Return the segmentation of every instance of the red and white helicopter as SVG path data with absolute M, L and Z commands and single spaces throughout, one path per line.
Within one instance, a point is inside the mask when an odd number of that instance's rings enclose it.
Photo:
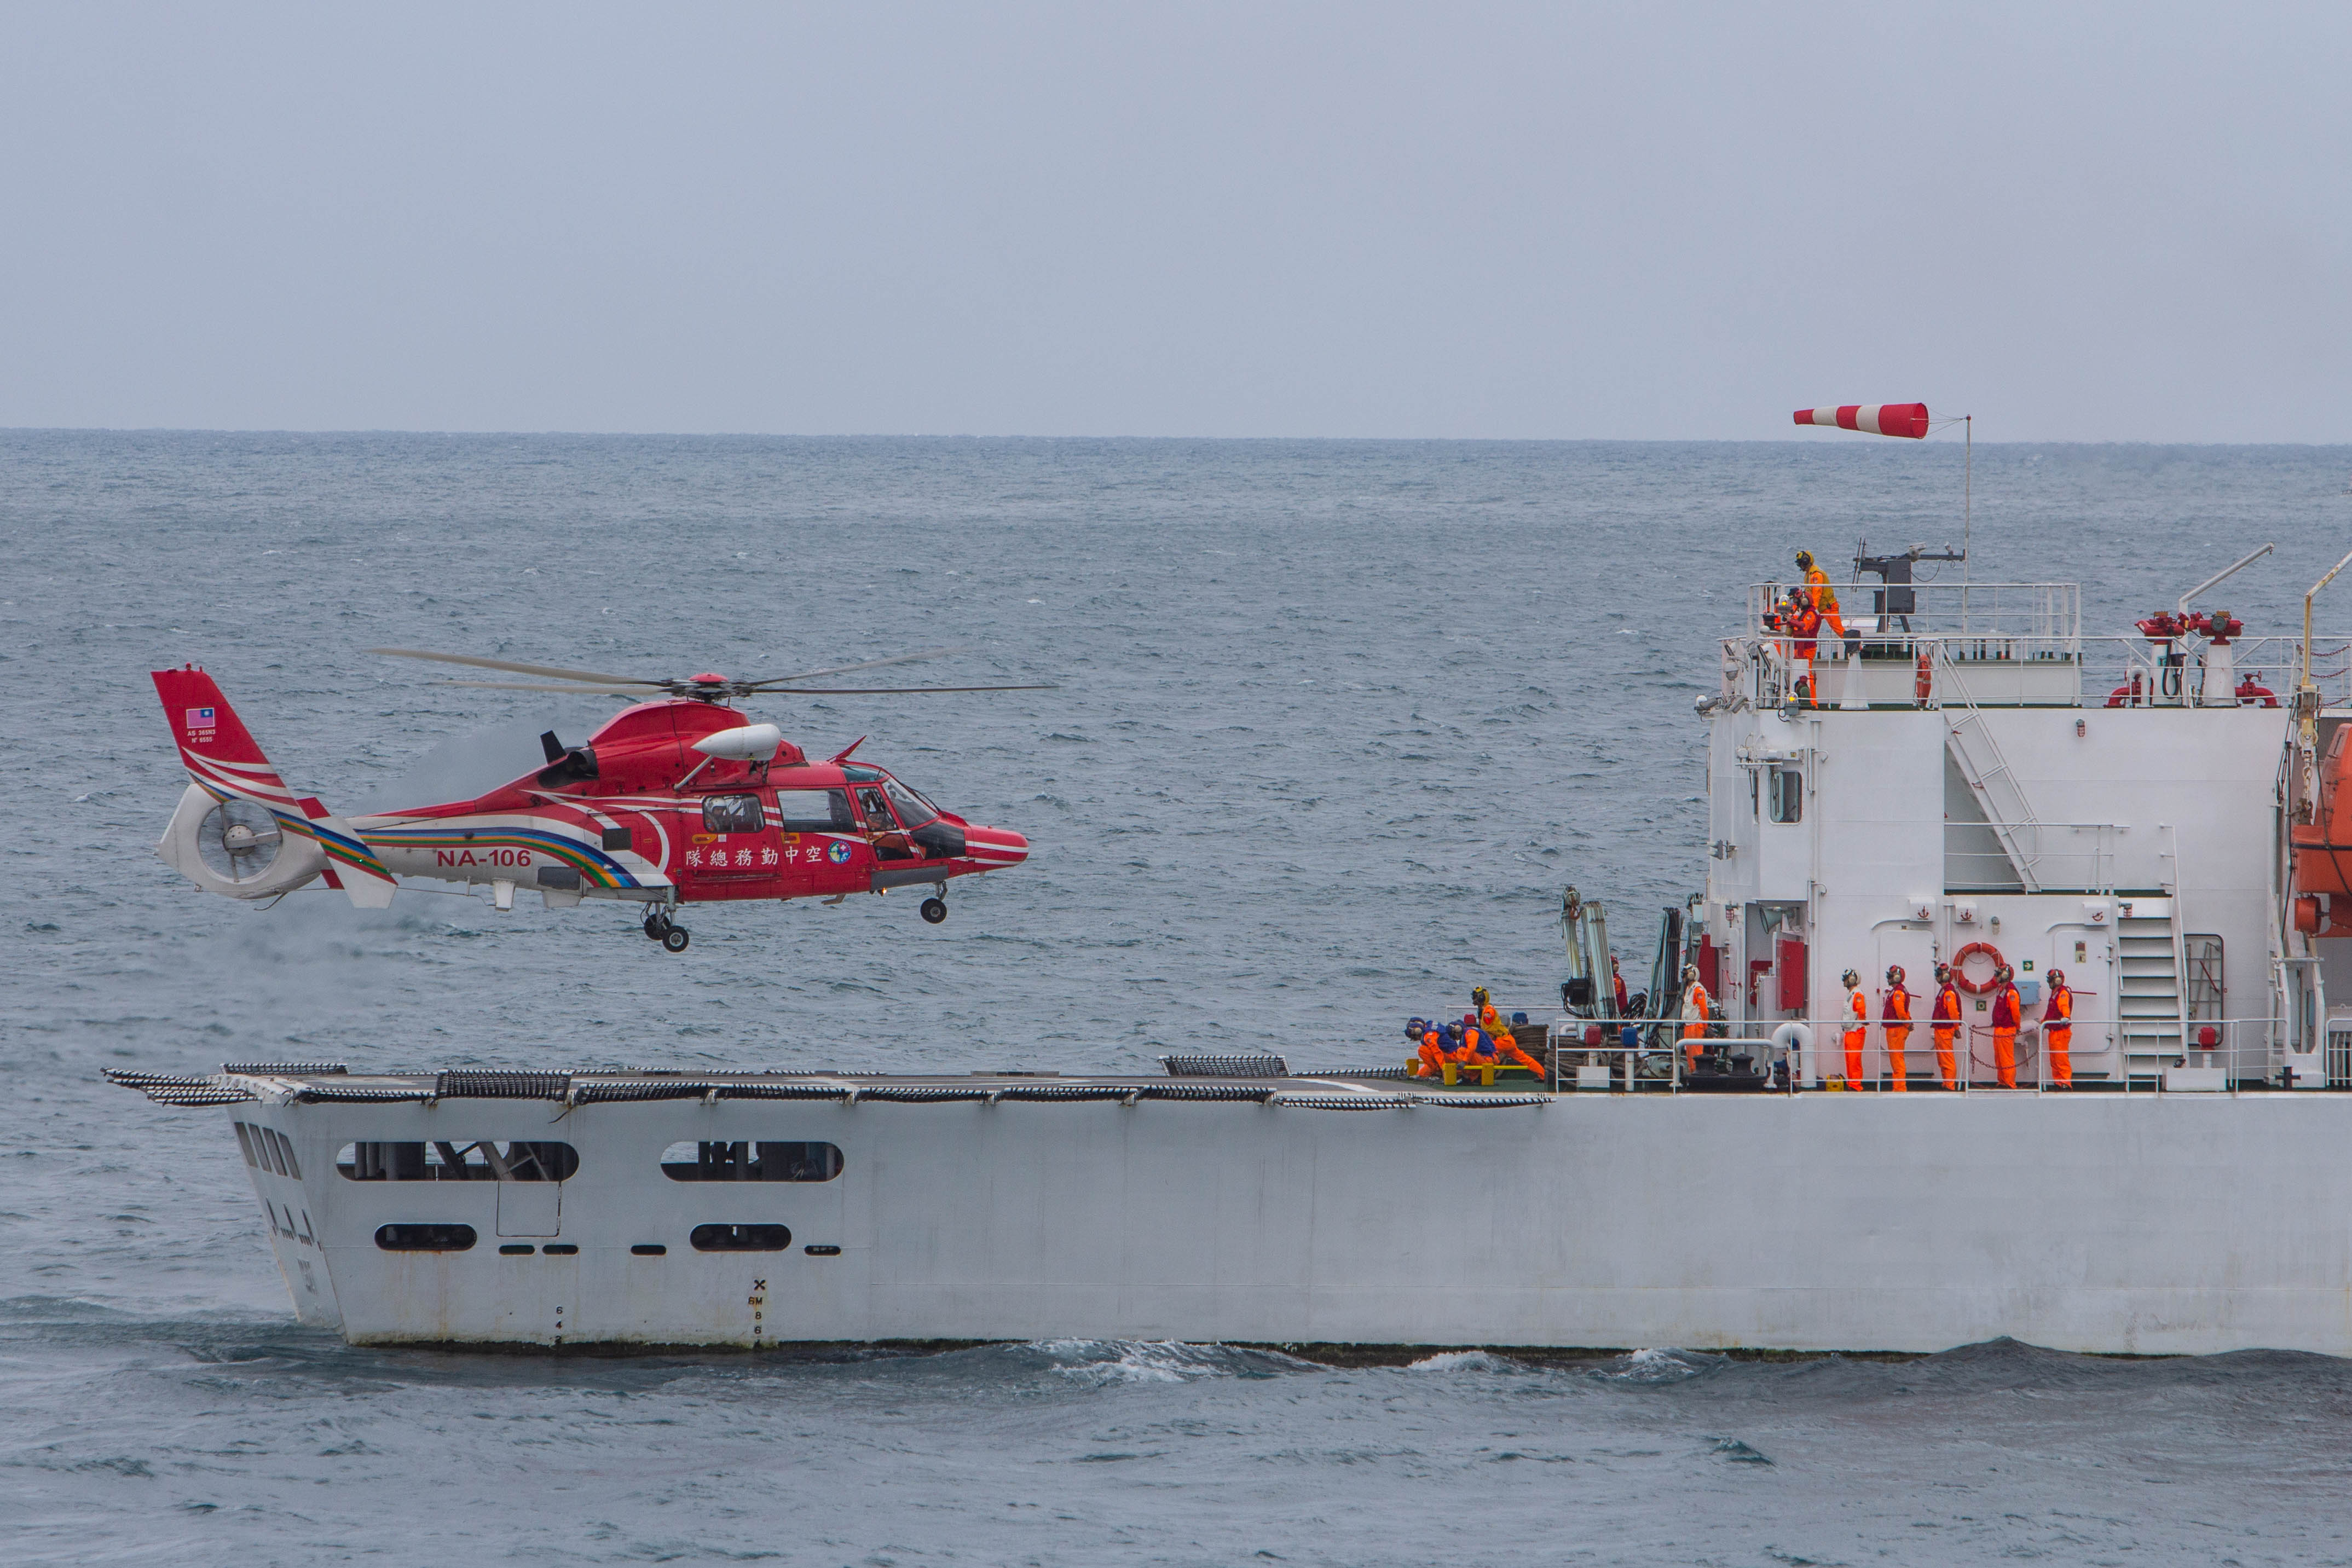
M 599 897 L 645 904 L 645 934 L 677 953 L 689 943 L 674 913 L 679 904 L 712 900 L 829 898 L 929 884 L 923 919 L 943 922 L 950 879 L 1021 863 L 1029 848 L 1020 832 L 973 824 L 942 810 L 882 768 L 850 760 L 857 744 L 814 763 L 772 724 L 753 723 L 727 702 L 762 695 L 877 695 L 1051 689 L 1041 686 L 813 688 L 797 683 L 957 652 L 944 649 L 747 682 L 711 674 L 656 680 L 402 648 L 371 652 L 540 677 L 537 682 L 453 682 L 448 684 L 638 698 L 578 747 L 562 747 L 552 730 L 541 737 L 547 765 L 477 798 L 346 820 L 290 791 L 207 674 L 193 665 L 152 674 L 191 782 L 157 847 L 160 857 L 203 889 L 242 900 L 274 898 L 322 877 L 363 908 L 388 905 L 402 876 L 489 886 L 496 908 L 510 909 L 517 888 L 536 889 L 551 908 Z

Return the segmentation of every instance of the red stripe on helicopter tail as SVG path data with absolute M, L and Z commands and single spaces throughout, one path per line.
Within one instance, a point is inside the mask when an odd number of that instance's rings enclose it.
M 268 759 L 210 676 L 203 671 L 190 668 L 152 672 L 152 678 L 181 750 L 216 762 L 268 767 Z M 200 721 L 210 718 L 209 727 Z

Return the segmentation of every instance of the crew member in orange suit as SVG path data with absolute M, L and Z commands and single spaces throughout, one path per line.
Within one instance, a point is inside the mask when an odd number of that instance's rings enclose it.
M 1684 988 L 1679 1011 L 1683 1023 L 1681 1037 L 1686 1059 L 1685 1071 L 1695 1073 L 1705 1049 L 1705 1040 L 1712 1000 L 1701 981 L 1696 965 L 1686 965 L 1682 973 Z
M 1890 966 L 1885 975 L 1887 988 L 1882 1008 L 1881 1019 L 1892 1092 L 1907 1091 L 1906 1049 L 1911 1027 L 1910 995 L 1905 988 L 1906 971 L 1899 966 Z
M 1612 954 L 1611 957 L 1612 980 L 1617 1018 L 1622 1019 L 1625 1016 L 1629 999 L 1627 985 L 1619 969 L 1618 961 Z
M 1995 974 L 1995 993 L 1991 1005 L 1991 1025 L 1994 1045 L 1994 1062 L 1998 1082 L 2001 1088 L 2016 1088 L 2015 1040 L 2021 1022 L 2022 1002 L 2010 966 L 2000 965 Z
M 1420 1037 L 1418 1052 L 1420 1061 L 1415 1075 L 1425 1078 L 1443 1078 L 1443 1063 L 1447 1060 L 1448 1051 L 1444 1031 L 1433 1019 L 1423 1021 Z
M 1794 589 L 1769 609 L 1763 617 L 1765 630 L 1784 639 L 1780 651 L 1791 671 L 1792 700 L 1811 700 L 1811 666 L 1819 622 L 1818 612 L 1811 611 L 1810 598 L 1801 589 Z M 1805 666 L 1801 674 L 1796 670 L 1800 660 Z
M 1783 624 L 1791 635 L 1792 660 L 1801 660 L 1804 667 L 1797 685 L 1805 704 L 1811 705 L 1817 701 L 1814 672 L 1817 641 L 1822 617 L 1803 595 L 1792 594 L 1783 611 Z
M 1479 1054 L 1505 1064 L 1522 1065 L 1535 1071 L 1540 1079 L 1543 1073 L 1541 1064 L 1522 1051 L 1486 987 L 1474 988 L 1473 997 L 1477 1011 L 1465 1019 L 1465 1034 L 1474 1028 L 1486 1041 Z
M 1482 1021 L 1476 1031 L 1485 1038 L 1484 1054 L 1499 1064 L 1523 1066 L 1535 1072 L 1539 1080 L 1545 1075 L 1542 1065 L 1520 1048 L 1507 1027 L 1489 1027 Z
M 1860 1091 L 1864 1084 L 1864 1060 L 1866 1033 L 1870 1014 L 1867 996 L 1861 988 L 1858 972 L 1849 969 L 1842 975 L 1842 983 L 1848 988 L 1847 1008 L 1849 1025 L 1844 1033 L 1845 1081 L 1849 1090 Z
M 1958 1087 L 1954 1046 L 1954 1041 L 1962 1016 L 1960 995 L 1948 965 L 1937 963 L 1935 973 L 1938 988 L 1932 1009 L 1932 1024 L 1938 1073 L 1945 1090 L 1956 1091 Z
M 1496 1051 L 1492 1034 L 1481 1028 L 1475 1014 L 1465 1014 L 1457 1025 L 1449 1028 L 1449 1035 L 1458 1030 L 1461 1046 L 1454 1059 L 1464 1062 L 1493 1061 Z
M 1825 572 L 1817 566 L 1810 551 L 1801 549 L 1797 552 L 1796 562 L 1804 574 L 1806 594 L 1812 607 L 1835 635 L 1843 640 L 1847 632 L 1839 606 Z
M 2042 1037 L 2050 1082 L 2056 1087 L 2071 1089 L 2071 1023 L 2074 998 L 2062 969 L 2053 968 L 2048 972 L 2048 996 L 2042 1016 Z

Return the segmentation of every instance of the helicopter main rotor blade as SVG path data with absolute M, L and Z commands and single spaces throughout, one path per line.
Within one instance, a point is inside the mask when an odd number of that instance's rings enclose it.
M 585 682 L 605 686 L 659 687 L 664 682 L 537 664 L 411 649 L 381 647 L 365 650 L 377 654 L 445 663 L 485 669 Z
M 780 684 L 860 671 L 910 662 L 927 660 L 968 651 L 968 647 L 957 646 L 922 651 L 856 664 L 814 670 L 793 674 L 765 677 L 737 684 L 748 689 L 754 689 Z
M 658 694 L 658 688 L 649 690 L 644 684 L 624 687 L 550 685 L 538 683 L 446 680 L 432 684 L 446 685 L 478 689 L 498 689 L 562 694 L 625 695 L 639 699 Z
M 755 695 L 766 696 L 778 696 L 798 695 L 908 695 L 950 693 L 972 693 L 1060 689 L 1055 685 L 1016 685 L 955 687 L 874 688 L 815 688 L 795 687 L 777 692 L 762 692 Z

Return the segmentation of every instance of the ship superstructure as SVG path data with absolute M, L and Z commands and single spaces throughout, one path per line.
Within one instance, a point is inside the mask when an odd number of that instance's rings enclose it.
M 2073 584 L 1847 585 L 1844 637 L 1822 634 L 1809 668 L 1795 642 L 1768 622 L 1790 590 L 1775 583 L 1750 588 L 1748 632 L 1724 641 L 1720 688 L 1698 705 L 1708 718 L 1709 874 L 1686 926 L 1687 955 L 1728 1018 L 1762 1035 L 1785 1020 L 1816 1019 L 1799 1077 L 1818 1085 L 1842 1071 L 1827 1036 L 1843 1030 L 1842 973 L 1862 975 L 1874 1018 L 1883 1012 L 1890 964 L 1927 994 L 1937 962 L 1955 963 L 1969 1001 L 1961 1030 L 1979 1082 L 1987 1079 L 1988 995 L 1995 965 L 2011 966 L 2025 1006 L 2021 1081 L 2049 1082 L 2034 1045 L 2046 975 L 2062 968 L 2074 995 L 2072 1076 L 2077 1088 L 2328 1087 L 2329 991 L 2352 1005 L 2352 963 L 2332 962 L 2313 882 L 2326 868 L 2296 845 L 2326 821 L 2348 678 L 2343 643 L 2319 648 L 2306 685 L 2301 640 L 2248 637 L 2228 614 L 2158 613 L 2133 637 L 2084 637 Z M 1906 1066 L 1922 1086 L 1938 1086 L 1920 1029 Z M 1882 1030 L 1872 1029 L 1870 1081 L 1886 1076 Z M 2349 1088 L 2340 1040 L 2331 1077 Z

